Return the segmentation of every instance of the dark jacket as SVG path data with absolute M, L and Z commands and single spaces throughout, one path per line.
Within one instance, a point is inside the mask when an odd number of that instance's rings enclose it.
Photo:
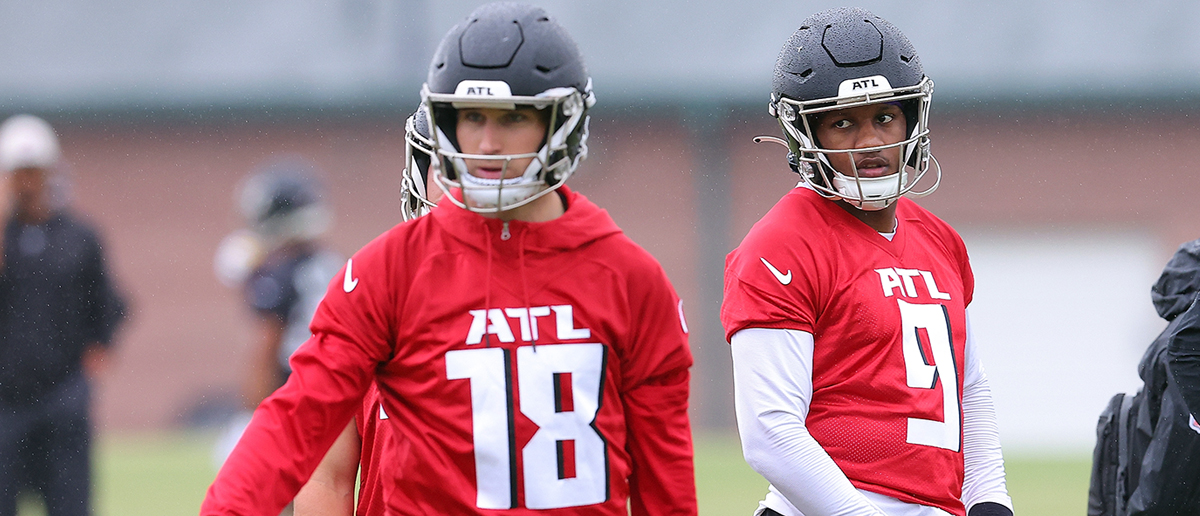
M 35 403 L 56 386 L 81 371 L 83 351 L 90 344 L 109 345 L 116 329 L 124 317 L 125 303 L 114 287 L 106 269 L 101 244 L 95 231 L 70 213 L 59 211 L 41 225 L 25 225 L 11 218 L 4 230 L 4 264 L 0 279 L 0 405 L 27 405 Z
M 1164 272 L 1164 279 L 1168 278 L 1169 271 L 1174 290 L 1187 293 L 1174 302 L 1179 305 L 1190 296 L 1192 300 L 1184 313 L 1178 317 L 1179 323 L 1171 334 L 1167 345 L 1168 369 L 1194 420 L 1200 413 L 1200 304 L 1197 300 L 1200 293 L 1200 252 L 1200 239 L 1183 245 L 1176 257 Z M 1176 310 L 1181 308 L 1173 306 Z
M 1160 316 L 1169 321 L 1168 326 L 1149 346 L 1139 365 L 1139 375 L 1145 383 L 1136 396 L 1117 394 L 1101 417 L 1094 460 L 1088 514 L 1094 516 L 1138 516 L 1200 514 L 1200 435 L 1200 429 L 1193 429 L 1184 394 L 1194 397 L 1199 388 L 1195 343 L 1200 332 L 1200 303 L 1196 302 L 1200 286 L 1200 239 L 1182 245 L 1152 288 L 1153 303 Z

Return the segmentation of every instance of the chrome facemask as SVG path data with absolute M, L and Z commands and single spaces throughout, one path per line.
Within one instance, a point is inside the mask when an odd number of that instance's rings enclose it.
M 805 183 L 827 198 L 843 200 L 860 209 L 874 212 L 885 208 L 904 195 L 919 197 L 932 193 L 940 185 L 941 169 L 930 150 L 928 115 L 934 82 L 926 78 L 913 87 L 891 88 L 882 75 L 844 81 L 837 97 L 803 101 L 782 97 L 772 99 L 768 109 L 783 128 L 786 144 Z M 875 104 L 916 101 L 915 120 L 905 120 L 912 128 L 907 138 L 899 143 L 867 148 L 838 150 L 817 147 L 812 117 L 822 113 Z M 860 177 L 854 159 L 850 159 L 851 171 L 838 171 L 830 164 L 829 155 L 875 152 L 899 147 L 902 158 L 900 170 L 896 173 L 876 178 Z M 922 191 L 913 190 L 933 167 L 934 183 Z M 854 91 L 865 81 L 882 85 L 859 92 Z
M 428 199 L 427 184 L 426 178 L 435 170 L 440 167 L 440 162 L 432 151 L 433 143 L 421 133 L 416 126 L 416 117 L 409 117 L 406 122 L 405 133 L 405 168 L 403 169 L 400 188 L 400 207 L 403 220 L 411 220 L 426 214 L 437 205 Z M 423 154 L 428 161 L 428 166 L 431 170 L 422 171 L 418 159 Z
M 427 85 L 422 90 L 422 98 L 430 115 L 431 126 L 435 135 L 430 144 L 440 166 L 431 171 L 436 183 L 450 201 L 463 208 L 480 213 L 497 213 L 526 205 L 558 188 L 567 180 L 587 154 L 588 117 L 586 110 L 596 102 L 589 81 L 585 93 L 572 88 L 553 88 L 535 96 L 516 96 L 509 94 L 507 85 L 498 81 L 486 81 L 492 92 L 499 90 L 499 95 L 472 95 L 466 93 L 485 81 L 463 81 L 454 95 L 429 92 Z M 459 151 L 455 144 L 457 140 L 444 132 L 435 117 L 439 106 L 457 109 L 471 108 L 515 109 L 519 106 L 529 106 L 541 110 L 550 109 L 544 145 L 536 152 L 520 154 L 488 155 L 468 154 Z M 501 162 L 501 177 L 506 176 L 512 161 L 533 158 L 520 176 L 503 179 L 489 179 L 472 176 L 467 172 L 466 159 Z M 569 140 L 578 133 L 578 147 L 572 157 Z M 460 200 L 449 193 L 454 187 L 462 190 L 464 199 Z

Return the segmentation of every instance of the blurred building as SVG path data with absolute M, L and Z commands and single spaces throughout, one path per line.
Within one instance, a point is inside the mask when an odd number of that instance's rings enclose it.
M 212 274 L 212 254 L 222 236 L 235 226 L 232 192 L 243 172 L 271 153 L 303 152 L 330 172 L 337 217 L 331 242 L 347 255 L 399 220 L 397 192 L 403 159 L 403 121 L 414 105 L 429 57 L 441 34 L 477 4 L 458 0 L 391 0 L 180 2 L 52 0 L 34 3 L 0 1 L 0 115 L 31 110 L 59 127 L 81 207 L 106 229 L 114 269 L 135 297 L 137 311 L 118 351 L 114 374 L 99 390 L 99 422 L 106 431 L 172 427 L 235 393 L 249 315 Z M 1001 6 L 931 1 L 861 3 L 905 30 L 937 85 L 932 122 L 934 151 L 946 174 L 938 193 L 920 201 L 961 230 L 971 252 L 978 282 L 972 316 L 995 392 L 1004 441 L 1021 449 L 1089 448 L 1096 417 L 1114 391 L 1136 389 L 1135 361 L 1161 327 L 1150 304 L 1148 288 L 1177 244 L 1198 236 L 1200 184 L 1190 152 L 1199 146 L 1200 25 L 1200 5 L 1180 0 L 1141 3 L 1015 0 Z M 836 5 L 824 2 L 590 1 L 540 1 L 572 31 L 589 63 L 599 100 L 593 121 L 592 155 L 571 184 L 603 206 L 632 237 L 659 258 L 685 301 L 697 364 L 692 377 L 695 424 L 700 429 L 732 429 L 731 373 L 718 319 L 723 257 L 770 206 L 796 182 L 779 147 L 749 141 L 754 135 L 780 133 L 764 109 L 778 48 L 809 13 Z

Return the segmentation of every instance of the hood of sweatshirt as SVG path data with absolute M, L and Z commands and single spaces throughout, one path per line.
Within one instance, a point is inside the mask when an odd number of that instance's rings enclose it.
M 1151 288 L 1152 301 L 1159 315 L 1169 321 L 1186 311 L 1200 289 L 1200 239 L 1182 244 L 1165 267 L 1159 279 Z
M 513 250 L 527 254 L 556 253 L 584 247 L 598 240 L 621 233 L 620 229 L 606 211 L 594 204 L 583 195 L 563 186 L 554 195 L 562 194 L 566 201 L 566 210 L 562 216 L 546 222 L 503 221 L 497 218 L 485 217 L 457 206 L 451 202 L 441 202 L 429 215 L 445 232 L 469 247 L 473 247 L 485 252 L 494 252 L 500 255 L 508 254 L 505 250 Z M 456 190 L 451 193 L 457 197 L 462 195 Z

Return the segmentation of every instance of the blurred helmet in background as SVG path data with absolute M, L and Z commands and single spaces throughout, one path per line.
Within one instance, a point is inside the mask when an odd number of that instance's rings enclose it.
M 277 244 L 292 240 L 310 240 L 326 232 L 332 226 L 332 212 L 326 199 L 327 195 L 320 171 L 310 160 L 297 156 L 285 156 L 272 159 L 257 167 L 254 173 L 244 181 L 237 194 L 238 206 L 249 228 L 266 240 Z
M 25 168 L 52 169 L 58 165 L 61 155 L 58 139 L 52 127 L 44 119 L 28 114 L 20 114 L 8 118 L 0 127 L 0 166 L 5 174 L 15 170 Z

